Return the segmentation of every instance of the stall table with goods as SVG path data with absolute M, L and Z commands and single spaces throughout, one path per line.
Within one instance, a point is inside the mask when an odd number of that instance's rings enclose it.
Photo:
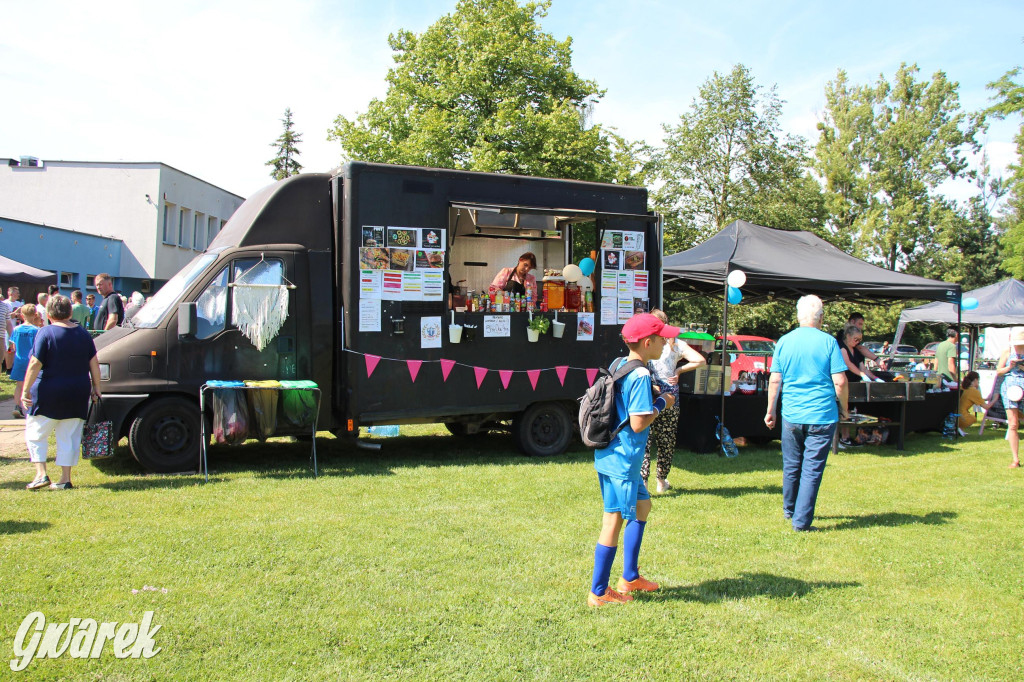
M 905 434 L 911 432 L 942 431 L 946 416 L 957 411 L 958 393 L 954 390 L 936 390 L 924 382 L 904 382 L 880 383 L 858 382 L 849 385 L 849 404 L 851 411 L 862 417 L 868 415 L 877 419 L 871 424 L 887 430 L 885 442 L 895 444 L 897 450 L 904 450 Z M 715 431 L 719 414 L 721 396 L 717 392 L 713 394 L 686 393 L 681 391 L 679 398 L 680 412 L 678 431 L 678 442 L 681 447 L 700 453 L 715 451 L 719 446 Z M 767 390 L 759 388 L 752 393 L 735 393 L 726 396 L 725 425 L 734 439 L 741 437 L 752 443 L 763 443 L 781 438 L 780 425 L 769 431 L 763 421 L 767 406 Z M 848 423 L 854 427 L 861 426 L 860 421 Z M 779 414 L 784 402 L 779 398 Z

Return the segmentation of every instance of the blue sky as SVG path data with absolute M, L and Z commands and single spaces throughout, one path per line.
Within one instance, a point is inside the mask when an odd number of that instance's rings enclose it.
M 269 181 L 267 162 L 286 105 L 293 109 L 297 130 L 304 135 L 300 160 L 308 171 L 328 169 L 340 163 L 340 146 L 326 140 L 326 131 L 337 114 L 353 116 L 386 91 L 385 74 L 392 63 L 386 36 L 401 27 L 419 32 L 455 7 L 455 0 L 333 1 L 207 0 L 164 3 L 0 0 L 5 29 L 0 36 L 0 88 L 6 103 L 0 111 L 0 156 L 34 155 L 45 159 L 162 161 L 246 197 Z M 759 85 L 777 85 L 784 105 L 782 128 L 815 141 L 825 85 L 843 67 L 853 83 L 873 82 L 881 73 L 890 79 L 901 62 L 918 63 L 923 78 L 940 69 L 959 84 L 962 104 L 971 110 L 989 105 L 986 84 L 1024 61 L 1024 2 L 746 2 L 718 3 L 652 0 L 556 0 L 542 26 L 559 38 L 572 35 L 575 71 L 607 90 L 594 117 L 629 138 L 659 143 L 662 123 L 675 123 L 712 71 L 726 72 L 739 62 L 749 67 Z M 994 123 L 984 141 L 994 167 L 1013 162 L 1014 122 Z M 954 197 L 964 194 L 964 188 L 949 188 Z

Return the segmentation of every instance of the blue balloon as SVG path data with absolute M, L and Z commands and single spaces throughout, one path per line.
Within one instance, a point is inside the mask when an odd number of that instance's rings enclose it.
M 728 289 L 727 299 L 729 303 L 734 305 L 739 304 L 742 300 L 742 293 L 740 289 L 730 286 Z
M 594 270 L 596 265 L 594 260 L 588 257 L 587 257 L 580 260 L 579 266 L 584 276 L 588 277 L 592 274 Z
M 968 297 L 963 299 L 962 298 L 961 307 L 964 310 L 973 310 L 979 307 L 979 301 L 975 298 Z

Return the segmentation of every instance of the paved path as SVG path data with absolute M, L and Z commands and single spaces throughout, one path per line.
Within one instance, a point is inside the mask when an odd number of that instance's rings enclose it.
M 21 455 L 27 458 L 27 451 L 24 438 L 24 420 L 11 418 L 14 407 L 14 399 L 0 401 L 0 456 L 12 457 Z

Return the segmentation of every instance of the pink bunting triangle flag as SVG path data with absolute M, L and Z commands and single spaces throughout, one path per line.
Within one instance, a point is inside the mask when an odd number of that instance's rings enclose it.
M 561 384 L 564 386 L 564 382 L 569 366 L 556 366 L 555 370 Z
M 440 362 L 442 370 L 443 376 L 443 380 L 446 381 L 452 369 L 456 363 L 454 360 L 441 359 Z
M 536 390 L 537 383 L 541 372 L 541 370 L 537 369 L 527 370 L 527 373 L 533 388 L 533 390 Z
M 419 371 L 422 364 L 422 360 L 407 360 L 407 365 L 411 378 L 412 382 L 415 382 Z
M 486 368 L 480 367 L 474 367 L 474 371 L 476 378 L 477 385 L 478 389 L 479 389 L 488 371 Z
M 502 382 L 504 388 L 507 389 L 511 378 L 512 378 L 513 372 L 512 370 L 498 370 L 498 372 Z
M 381 357 L 376 355 L 366 354 L 365 356 L 365 360 L 367 372 L 367 376 L 370 377 L 381 359 Z
M 588 386 L 592 386 L 600 369 L 594 368 L 589 368 L 585 370 L 588 382 Z

